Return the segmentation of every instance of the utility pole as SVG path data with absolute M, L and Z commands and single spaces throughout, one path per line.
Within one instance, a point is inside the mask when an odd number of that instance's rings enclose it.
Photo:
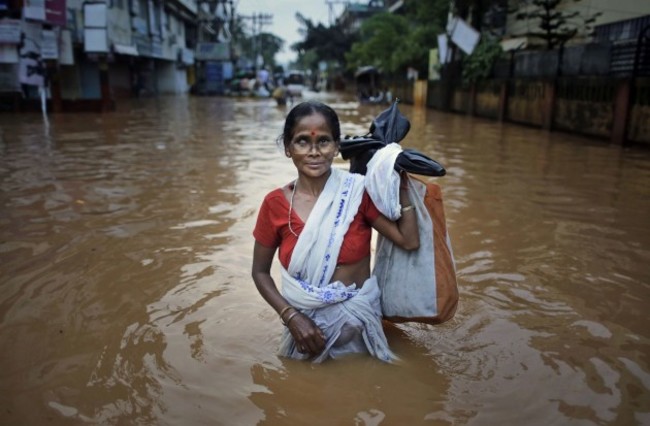
M 348 0 L 326 0 L 325 2 L 329 7 L 329 23 L 331 27 L 334 24 L 336 19 L 334 5 L 337 4 L 342 4 L 346 6 L 351 2 Z
M 240 16 L 241 19 L 248 19 L 252 20 L 253 35 L 252 38 L 253 44 L 254 66 L 255 73 L 257 74 L 258 68 L 257 58 L 261 54 L 262 50 L 262 41 L 259 35 L 261 34 L 263 26 L 272 24 L 273 14 L 256 13 L 249 16 Z

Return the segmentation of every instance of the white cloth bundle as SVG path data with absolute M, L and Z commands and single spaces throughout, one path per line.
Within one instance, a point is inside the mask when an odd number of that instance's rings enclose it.
M 426 186 L 422 183 L 409 178 L 409 197 L 417 216 L 420 246 L 417 251 L 406 251 L 394 245 L 391 241 L 378 234 L 373 273 L 377 278 L 381 294 L 381 302 L 382 312 L 385 317 L 429 317 L 437 315 L 436 296 L 436 280 L 434 256 L 433 223 L 424 202 Z M 398 144 L 392 143 L 377 151 L 369 162 L 366 177 L 366 189 L 373 202 L 382 213 L 392 220 L 397 220 L 401 215 L 401 206 L 399 200 L 399 192 L 400 178 L 394 167 L 398 155 L 402 150 Z
M 367 171 L 365 177 L 365 185 L 369 195 L 380 212 L 388 218 L 394 221 L 398 219 L 401 215 L 401 206 L 399 202 L 399 195 L 400 175 L 393 169 L 398 155 L 402 152 L 401 146 L 396 143 L 391 143 L 377 151 L 367 165 Z

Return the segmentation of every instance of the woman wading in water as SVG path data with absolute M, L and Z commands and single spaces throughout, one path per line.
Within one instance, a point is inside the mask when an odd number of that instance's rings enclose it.
M 267 194 L 261 206 L 253 233 L 255 240 L 252 268 L 252 277 L 262 297 L 275 309 L 285 327 L 280 350 L 282 356 L 319 362 L 351 353 L 368 353 L 386 362 L 398 359 L 388 347 L 381 321 L 380 292 L 375 276 L 371 276 L 370 251 L 372 227 L 404 250 L 416 250 L 419 246 L 417 218 L 408 197 L 408 176 L 402 173 L 399 195 L 402 215 L 397 221 L 391 221 L 377 210 L 364 188 L 364 176 L 332 168 L 333 159 L 339 154 L 340 126 L 337 114 L 327 105 L 315 102 L 304 102 L 294 107 L 287 116 L 281 138 L 285 154 L 295 165 L 298 176 L 294 181 Z M 273 259 L 278 249 L 282 273 L 282 292 L 278 289 L 270 273 Z

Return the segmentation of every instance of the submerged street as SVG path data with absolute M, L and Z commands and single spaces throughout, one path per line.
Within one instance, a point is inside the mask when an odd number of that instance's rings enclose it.
M 317 365 L 285 360 L 276 355 L 283 325 L 257 292 L 250 276 L 254 223 L 264 194 L 294 179 L 295 168 L 275 143 L 290 107 L 278 107 L 271 98 L 165 97 L 119 101 L 116 112 L 103 114 L 0 114 L 0 394 L 0 425 L 134 424 L 149 425 L 247 424 L 374 424 L 526 424 L 650 424 L 650 336 L 647 305 L 650 295 L 650 150 L 611 146 L 605 141 L 400 105 L 401 112 L 411 121 L 411 131 L 401 146 L 418 150 L 446 166 L 447 176 L 434 179 L 442 188 L 460 288 L 460 307 L 454 319 L 440 326 L 407 324 L 387 329 L 390 345 L 404 362 L 392 367 L 365 356 Z M 327 103 L 339 113 L 343 135 L 365 135 L 373 118 L 387 106 L 364 106 L 340 94 L 305 94 Z M 347 169 L 348 163 L 339 157 L 334 165 Z

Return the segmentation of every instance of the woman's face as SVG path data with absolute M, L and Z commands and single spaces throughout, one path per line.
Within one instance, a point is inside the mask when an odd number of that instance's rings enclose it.
M 332 133 L 325 118 L 320 113 L 314 113 L 300 119 L 296 124 L 293 135 L 286 148 L 286 153 L 293 161 L 300 175 L 304 175 L 307 177 L 320 177 L 328 173 L 330 170 L 333 159 L 338 155 L 338 141 L 334 140 Z

